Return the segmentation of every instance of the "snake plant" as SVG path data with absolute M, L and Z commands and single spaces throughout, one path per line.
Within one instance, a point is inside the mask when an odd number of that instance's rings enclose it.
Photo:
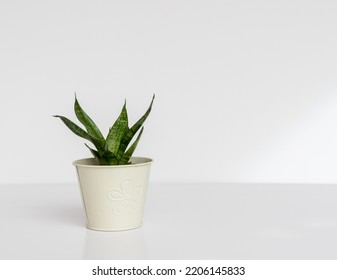
M 143 132 L 143 124 L 147 118 L 151 111 L 155 95 L 153 95 L 150 105 L 144 115 L 133 125 L 129 128 L 128 119 L 128 115 L 126 107 L 126 100 L 120 114 L 110 129 L 106 138 L 104 137 L 99 129 L 92 119 L 87 115 L 80 105 L 75 94 L 74 110 L 77 118 L 85 128 L 85 130 L 64 116 L 54 115 L 54 117 L 60 118 L 67 127 L 75 134 L 89 141 L 94 145 L 96 150 L 85 144 L 88 148 L 94 157 L 98 160 L 101 165 L 125 165 L 130 163 L 131 157 L 135 150 Z M 138 131 L 139 131 L 138 135 L 134 142 L 130 145 L 129 145 Z

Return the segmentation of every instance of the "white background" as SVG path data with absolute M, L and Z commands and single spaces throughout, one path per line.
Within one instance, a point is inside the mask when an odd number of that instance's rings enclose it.
M 73 105 L 75 90 L 82 106 L 105 133 L 118 115 L 126 97 L 131 122 L 137 120 L 147 108 L 153 93 L 157 93 L 154 106 L 135 155 L 149 156 L 155 159 L 152 172 L 152 181 L 161 182 L 186 181 L 221 182 L 315 183 L 336 183 L 337 133 L 337 1 L 189 1 L 185 0 L 101 1 L 46 1 L 0 0 L 0 66 L 1 170 L 0 183 L 63 183 L 76 181 L 75 171 L 71 163 L 75 159 L 90 156 L 81 139 L 74 135 L 57 119 L 52 118 L 52 114 L 62 114 L 74 120 Z

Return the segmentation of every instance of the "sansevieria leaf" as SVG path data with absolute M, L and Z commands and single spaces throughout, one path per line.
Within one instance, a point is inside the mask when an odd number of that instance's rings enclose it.
M 153 102 L 155 97 L 155 95 L 153 95 L 153 97 L 149 107 L 145 113 L 131 128 L 126 131 L 120 145 L 117 156 L 118 158 L 122 158 L 123 155 L 127 147 L 131 141 L 134 136 L 143 124 L 147 118 L 151 111 Z
M 105 150 L 107 150 L 111 152 L 115 155 L 117 155 L 121 142 L 122 138 L 123 140 L 124 135 L 128 128 L 128 117 L 126 108 L 126 104 L 125 102 L 121 112 L 119 116 L 111 128 L 110 127 L 109 133 L 106 139 L 105 146 Z
M 99 158 L 101 158 L 99 153 L 97 153 L 99 152 L 95 150 L 90 147 L 86 144 L 84 145 L 89 149 L 93 156 L 99 160 L 101 159 Z
M 122 160 L 121 158 L 120 164 L 128 164 L 129 161 L 137 146 L 143 132 L 144 129 L 143 126 L 139 133 L 135 141 L 123 155 Z
M 84 126 L 89 134 L 94 137 L 102 141 L 104 141 L 104 138 L 102 134 L 97 126 L 94 122 L 85 112 L 81 107 L 75 95 L 75 99 L 74 108 L 75 113 L 78 119 Z
M 104 142 L 92 136 L 84 130 L 67 118 L 63 116 L 55 115 L 53 116 L 56 117 L 60 118 L 67 127 L 75 134 L 79 136 L 92 142 L 99 151 L 102 151 Z
M 75 134 L 81 137 L 90 141 L 90 135 L 84 130 L 67 118 L 63 116 L 55 115 L 53 116 L 56 117 L 60 118 L 67 127 Z
M 116 156 L 111 152 L 107 150 L 105 150 L 102 154 L 100 161 L 101 165 L 118 165 L 118 160 Z

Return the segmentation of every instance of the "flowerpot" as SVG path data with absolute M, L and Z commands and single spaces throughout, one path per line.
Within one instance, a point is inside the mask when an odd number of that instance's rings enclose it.
M 99 164 L 96 159 L 90 158 L 78 160 L 72 163 L 76 168 L 85 211 L 87 228 L 95 230 L 108 231 L 126 230 L 136 228 L 142 225 L 144 208 L 152 160 L 148 158 L 138 157 L 132 157 L 130 165 L 116 165 L 112 166 Z

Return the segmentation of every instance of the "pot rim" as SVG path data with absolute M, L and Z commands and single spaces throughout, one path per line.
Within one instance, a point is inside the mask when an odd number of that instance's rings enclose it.
M 100 165 L 95 158 L 91 157 L 92 158 L 84 158 L 73 161 L 72 164 L 77 167 L 96 168 L 123 168 L 130 168 L 138 166 L 149 165 L 153 162 L 153 159 L 146 157 L 131 157 L 131 161 L 135 161 L 136 162 L 126 165 Z

